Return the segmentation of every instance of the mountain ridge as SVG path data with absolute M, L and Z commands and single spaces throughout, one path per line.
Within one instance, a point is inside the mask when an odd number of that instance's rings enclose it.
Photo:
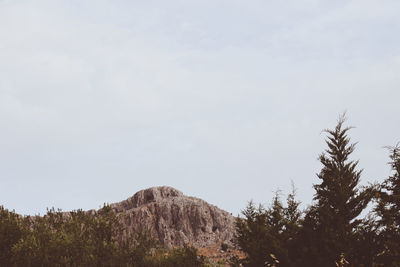
M 232 244 L 234 236 L 234 224 L 235 218 L 229 213 L 199 198 L 184 195 L 181 191 L 169 186 L 157 186 L 138 191 L 132 196 L 122 201 L 110 204 L 110 206 L 117 215 L 123 227 L 123 230 L 120 238 L 124 239 L 130 238 L 139 231 L 146 230 L 165 247 L 175 247 L 189 244 L 198 248 L 214 246 L 221 243 Z M 89 214 L 96 211 L 90 210 Z

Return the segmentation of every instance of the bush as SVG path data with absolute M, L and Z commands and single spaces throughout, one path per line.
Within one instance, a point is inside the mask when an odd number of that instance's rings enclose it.
M 204 266 L 204 259 L 198 256 L 197 251 L 194 247 L 187 246 L 170 250 L 166 250 L 157 246 L 157 242 L 152 238 L 147 231 L 140 232 L 125 241 L 119 241 L 115 238 L 122 229 L 118 219 L 110 206 L 106 205 L 94 215 L 79 210 L 67 213 L 50 209 L 45 216 L 23 217 L 7 210 L 0 206 L 0 266 L 118 266 L 159 267 L 164 266 L 191 267 Z

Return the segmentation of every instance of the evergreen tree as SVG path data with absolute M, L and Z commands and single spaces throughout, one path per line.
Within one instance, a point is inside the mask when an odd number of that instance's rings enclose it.
M 380 219 L 379 218 L 378 225 L 380 226 L 379 241 L 381 251 L 378 256 L 378 262 L 387 266 L 400 266 L 400 148 L 398 144 L 397 146 L 389 148 L 390 152 L 390 163 L 393 173 L 389 178 L 385 180 L 382 186 L 381 192 L 379 193 L 378 204 L 375 210 Z
M 271 245 L 273 245 L 273 237 L 266 227 L 267 215 L 264 209 L 261 205 L 257 209 L 251 200 L 246 208 L 246 209 L 242 211 L 243 218 L 237 218 L 236 223 L 236 244 L 248 255 L 244 262 L 244 266 L 265 266 L 264 262 L 267 260 L 268 254 L 266 253 L 271 253 Z
M 342 258 L 342 252 L 347 260 L 351 262 L 353 255 L 353 247 L 355 240 L 355 230 L 362 221 L 357 218 L 367 205 L 372 197 L 372 188 L 362 189 L 358 187 L 362 170 L 357 170 L 358 161 L 353 161 L 348 158 L 355 149 L 355 144 L 350 144 L 350 139 L 347 134 L 351 127 L 342 127 L 345 120 L 344 115 L 339 118 L 337 125 L 334 130 L 324 130 L 328 134 L 326 141 L 328 148 L 318 157 L 323 166 L 321 171 L 317 176 L 321 180 L 321 184 L 313 185 L 316 192 L 314 196 L 315 204 L 308 209 L 304 223 L 304 228 L 302 232 L 302 238 L 305 244 L 303 263 L 312 266 L 335 266 L 338 261 Z
M 0 266 L 10 266 L 11 264 L 12 248 L 24 234 L 24 230 L 21 224 L 19 216 L 15 213 L 6 209 L 2 206 L 0 206 Z
M 243 212 L 244 218 L 238 218 L 236 222 L 236 242 L 241 249 L 248 255 L 243 262 L 244 266 L 274 266 L 279 262 L 278 266 L 295 266 L 293 261 L 294 257 L 294 253 L 296 246 L 297 235 L 299 231 L 301 217 L 301 213 L 298 208 L 299 204 L 294 197 L 294 189 L 287 199 L 287 204 L 285 207 L 281 201 L 278 192 L 274 197 L 271 206 L 266 210 L 261 204 L 257 209 L 251 201 Z
M 351 263 L 355 266 L 376 266 L 376 260 L 377 256 L 380 252 L 379 244 L 380 236 L 378 228 L 379 228 L 376 221 L 376 217 L 369 214 L 362 222 L 357 228 L 355 232 L 355 241 L 353 245 L 353 251 L 354 255 Z

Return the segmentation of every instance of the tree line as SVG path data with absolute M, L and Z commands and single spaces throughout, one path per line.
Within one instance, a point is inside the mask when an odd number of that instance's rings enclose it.
M 240 261 L 243 266 L 373 266 L 400 266 L 400 146 L 388 147 L 390 162 L 392 173 L 383 183 L 366 186 L 360 186 L 360 180 L 362 171 L 358 169 L 358 161 L 354 161 L 349 158 L 355 149 L 355 144 L 350 142 L 348 134 L 351 127 L 344 127 L 345 118 L 343 114 L 339 119 L 335 128 L 331 130 L 325 130 L 327 149 L 318 157 L 323 167 L 317 175 L 321 183 L 313 185 L 315 192 L 312 204 L 305 210 L 298 209 L 300 204 L 295 198 L 294 190 L 288 196 L 284 204 L 277 192 L 271 204 L 267 209 L 262 205 L 257 206 L 251 201 L 236 222 L 236 241 L 238 245 L 248 256 Z M 372 208 L 365 218 L 360 216 L 369 204 Z
M 144 230 L 125 240 L 118 240 L 119 232 L 123 230 L 118 217 L 109 205 L 105 205 L 99 211 L 93 214 L 79 210 L 66 213 L 52 209 L 44 216 L 29 216 L 23 217 L 0 206 L 0 266 L 19 266 L 23 267 L 38 266 L 86 266 L 90 267 L 107 266 L 152 267 L 181 267 L 192 266 L 196 267 L 205 266 L 206 262 L 204 258 L 199 256 L 196 249 L 190 246 L 185 246 L 181 248 L 166 249 L 162 247 Z

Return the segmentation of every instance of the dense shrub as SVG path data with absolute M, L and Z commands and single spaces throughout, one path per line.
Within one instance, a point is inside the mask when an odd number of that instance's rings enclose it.
M 204 260 L 197 255 L 197 250 L 192 247 L 188 247 L 166 250 L 158 247 L 156 242 L 144 231 L 139 233 L 125 241 L 117 240 L 118 234 L 122 229 L 117 217 L 110 207 L 106 205 L 94 215 L 79 210 L 68 213 L 64 213 L 50 209 L 45 216 L 22 217 L 0 206 L 0 266 L 106 266 L 136 266 L 140 267 L 167 266 L 204 266 Z

